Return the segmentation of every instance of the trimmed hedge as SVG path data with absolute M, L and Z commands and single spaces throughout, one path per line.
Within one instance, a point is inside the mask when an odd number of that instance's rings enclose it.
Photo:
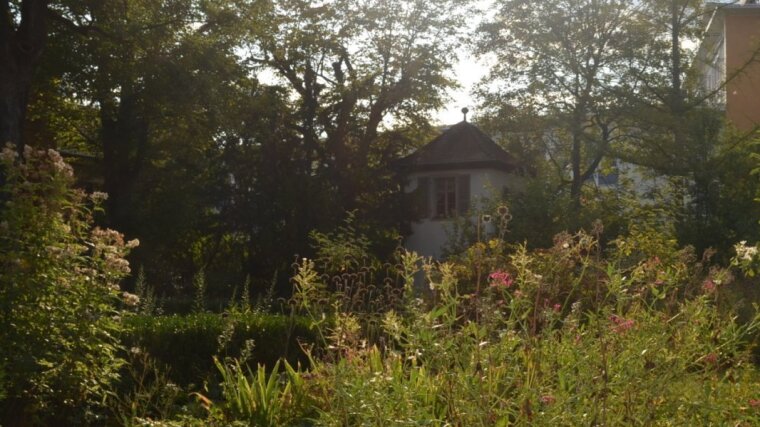
M 192 384 L 199 385 L 217 372 L 212 360 L 214 355 L 238 357 L 249 339 L 255 343 L 248 362 L 253 369 L 259 363 L 271 367 L 279 358 L 285 358 L 292 364 L 300 363 L 305 366 L 309 361 L 298 343 L 316 343 L 316 333 L 305 318 L 265 314 L 242 314 L 224 315 L 212 313 L 198 313 L 186 315 L 156 316 L 133 316 L 125 319 L 126 328 L 122 342 L 128 349 L 137 347 L 168 367 L 169 378 L 181 386 Z M 223 335 L 229 338 L 225 346 L 219 346 Z

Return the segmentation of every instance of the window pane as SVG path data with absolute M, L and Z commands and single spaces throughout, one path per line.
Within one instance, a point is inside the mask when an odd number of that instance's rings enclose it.
M 451 217 L 456 213 L 456 179 L 453 177 L 444 177 L 434 179 L 435 187 L 435 193 L 436 207 L 435 216 L 440 218 Z
M 445 193 L 441 192 L 439 192 L 438 194 L 437 192 L 436 207 L 436 216 L 438 217 L 445 216 L 445 210 L 446 202 Z

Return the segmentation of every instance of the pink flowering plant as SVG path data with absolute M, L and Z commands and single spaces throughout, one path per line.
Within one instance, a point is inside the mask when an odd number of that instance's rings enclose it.
M 16 422 L 63 425 L 84 424 L 95 420 L 81 419 L 83 413 L 94 417 L 99 413 L 123 362 L 119 355 L 118 337 L 123 296 L 119 289 L 119 281 L 131 271 L 124 257 L 139 242 L 125 241 L 119 232 L 93 226 L 93 212 L 98 209 L 104 195 L 89 196 L 81 191 L 72 189 L 73 172 L 55 150 L 36 150 L 26 146 L 22 159 L 9 145 L 0 154 L 5 181 L 0 199 L 0 368 L 1 412 L 13 411 Z
M 490 286 L 496 288 L 509 288 L 513 285 L 514 281 L 510 274 L 507 272 L 498 270 L 493 272 L 489 276 Z
M 694 256 L 692 251 L 671 246 L 666 236 L 634 231 L 635 238 L 625 235 L 606 253 L 601 250 L 595 237 L 583 232 L 557 235 L 553 248 L 532 251 L 523 245 L 480 243 L 446 263 L 424 262 L 425 290 L 383 315 L 379 339 L 362 326 L 361 313 L 341 313 L 332 327 L 323 321 L 329 348 L 337 349 L 327 357 L 316 356 L 307 380 L 301 383 L 313 400 L 320 422 L 329 425 L 352 424 L 382 424 L 390 417 L 412 424 L 420 420 L 442 425 L 634 425 L 652 423 L 753 425 L 760 421 L 760 411 L 749 403 L 755 402 L 760 376 L 750 357 L 752 338 L 760 328 L 758 316 L 739 323 L 730 311 L 719 307 L 725 283 L 731 280 L 730 273 Z M 300 293 L 319 281 L 312 264 L 304 264 L 298 275 Z M 415 263 L 407 263 L 400 274 L 410 285 Z M 308 310 L 319 320 L 320 307 L 312 304 Z M 483 287 L 477 286 L 478 266 Z

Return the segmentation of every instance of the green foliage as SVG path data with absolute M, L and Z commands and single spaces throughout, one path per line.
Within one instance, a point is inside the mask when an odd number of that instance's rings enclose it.
M 168 379 L 167 369 L 146 353 L 135 347 L 129 350 L 127 363 L 124 370 L 124 374 L 119 388 L 111 397 L 109 404 L 113 416 L 119 425 L 129 426 L 134 425 L 141 425 L 140 420 L 155 419 L 171 419 L 178 411 L 179 403 L 182 399 L 183 390 Z
M 218 355 L 239 357 L 246 348 L 246 343 L 252 341 L 254 345 L 249 354 L 250 363 L 261 363 L 271 367 L 279 358 L 284 357 L 293 363 L 307 362 L 299 345 L 316 342 L 316 333 L 310 326 L 309 322 L 303 318 L 252 313 L 232 313 L 224 315 L 208 313 L 196 313 L 183 316 L 133 316 L 125 320 L 124 342 L 126 347 L 138 348 L 152 357 L 159 363 L 170 367 L 168 377 L 179 386 L 199 385 L 212 376 L 215 370 L 212 356 Z
M 36 145 L 53 144 L 82 154 L 80 178 L 109 192 L 104 221 L 129 235 L 139 236 L 143 243 L 130 260 L 144 266 L 157 295 L 193 297 L 192 275 L 205 266 L 209 296 L 229 299 L 230 284 L 252 275 L 252 296 L 262 292 L 275 271 L 284 279 L 294 254 L 310 255 L 309 232 L 339 226 L 345 210 L 354 210 L 372 232 L 373 252 L 390 253 L 397 242 L 395 228 L 400 221 L 398 183 L 390 162 L 424 140 L 430 130 L 430 114 L 446 102 L 446 90 L 456 86 L 449 73 L 455 63 L 468 2 L 445 0 L 434 5 L 425 2 L 346 0 L 317 4 L 301 1 L 105 0 L 97 2 L 63 1 L 51 2 L 47 41 L 49 48 L 42 52 L 28 118 L 28 139 Z M 278 282 L 277 295 L 288 293 L 287 279 Z M 21 9 L 12 7 L 10 13 L 16 17 Z
M 158 315 L 162 314 L 163 310 L 159 303 L 154 287 L 148 284 L 144 270 L 141 266 L 135 281 L 135 293 L 139 299 L 139 303 L 136 309 L 136 312 L 143 315 Z
M 196 273 L 193 279 L 194 296 L 193 305 L 193 312 L 197 313 L 201 313 L 205 311 L 206 287 L 206 280 L 205 273 L 204 269 L 202 269 Z
M 343 225 L 328 233 L 322 233 L 315 230 L 311 232 L 309 236 L 316 254 L 315 260 L 326 274 L 335 274 L 347 271 L 354 271 L 367 264 L 373 265 L 379 262 L 369 253 L 370 241 L 365 235 L 358 232 L 355 227 L 355 211 L 349 211 Z
M 559 179 L 568 184 L 572 204 L 569 214 L 575 214 L 581 209 L 581 193 L 583 185 L 597 171 L 601 162 L 619 141 L 618 129 L 626 106 L 620 95 L 632 85 L 636 71 L 631 71 L 632 54 L 641 47 L 642 39 L 631 30 L 634 5 L 624 0 L 609 0 L 602 2 L 590 0 L 561 0 L 550 2 L 533 2 L 525 0 L 502 0 L 494 2 L 495 18 L 485 20 L 480 24 L 478 53 L 495 55 L 498 59 L 481 85 L 481 102 L 487 115 L 498 116 L 504 120 L 515 120 L 516 116 L 533 115 L 528 121 L 535 127 L 527 130 L 551 160 Z
M 26 147 L 22 161 L 11 147 L 2 151 L 2 166 L 5 176 L 5 184 L 2 189 L 3 204 L 0 208 L 0 344 L 0 364 L 3 372 L 1 389 L 6 394 L 0 404 L 10 424 L 32 420 L 39 422 L 85 422 L 87 417 L 95 416 L 124 361 L 119 355 L 118 335 L 121 330 L 121 320 L 119 282 L 129 271 L 129 263 L 123 258 L 138 242 L 125 242 L 118 232 L 93 226 L 93 212 L 98 209 L 103 194 L 88 195 L 72 188 L 72 171 L 56 151 L 37 151 Z M 124 304 L 133 305 L 138 301 L 134 295 L 123 293 Z
M 214 359 L 215 363 L 222 377 L 221 385 L 224 399 L 220 406 L 225 419 L 243 421 L 252 426 L 272 427 L 287 425 L 293 425 L 304 420 L 306 413 L 309 409 L 308 398 L 304 385 L 305 381 L 300 372 L 295 369 L 285 360 L 284 364 L 284 372 L 280 372 L 280 360 L 276 362 L 269 373 L 262 364 L 258 366 L 255 372 L 243 366 L 237 360 L 227 363 Z

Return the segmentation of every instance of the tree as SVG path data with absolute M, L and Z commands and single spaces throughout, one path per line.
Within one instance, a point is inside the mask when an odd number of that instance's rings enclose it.
M 21 130 L 24 123 L 33 75 L 40 59 L 47 37 L 47 26 L 48 0 L 0 0 L 0 143 L 10 142 L 16 145 L 18 152 L 21 153 L 23 147 Z
M 760 232 L 754 221 L 747 222 L 745 218 L 758 216 L 758 207 L 750 201 L 758 183 L 756 177 L 750 175 L 752 166 L 747 160 L 756 149 L 752 140 L 757 129 L 743 132 L 734 131 L 726 122 L 715 100 L 728 83 L 760 57 L 760 49 L 749 54 L 747 62 L 737 69 L 731 70 L 717 90 L 708 91 L 701 87 L 696 46 L 703 39 L 704 25 L 713 10 L 699 0 L 678 0 L 658 1 L 643 1 L 634 18 L 636 25 L 632 30 L 649 35 L 651 41 L 642 46 L 631 59 L 631 74 L 636 78 L 635 90 L 628 91 L 627 135 L 626 144 L 616 147 L 618 156 L 669 177 L 683 193 L 677 206 L 679 236 L 683 243 L 693 244 L 699 249 L 710 247 L 728 248 L 734 240 L 751 238 Z
M 501 0 L 496 3 L 496 19 L 481 24 L 477 46 L 479 54 L 493 55 L 494 64 L 480 91 L 486 115 L 503 117 L 527 112 L 542 119 L 537 122 L 538 141 L 543 144 L 558 173 L 569 187 L 576 213 L 579 208 L 583 183 L 591 177 L 618 137 L 618 128 L 623 112 L 615 90 L 632 85 L 627 69 L 630 53 L 641 41 L 626 30 L 635 7 L 627 0 L 563 0 L 551 2 L 536 2 L 525 0 Z
M 446 0 L 441 2 L 386 0 L 338 0 L 317 5 L 305 0 L 287 0 L 269 3 L 251 35 L 251 59 L 265 69 L 271 70 L 286 83 L 297 99 L 298 108 L 295 126 L 302 139 L 302 168 L 328 178 L 337 191 L 341 207 L 347 209 L 363 206 L 369 194 L 380 191 L 377 178 L 389 158 L 399 153 L 403 139 L 381 137 L 383 130 L 391 122 L 395 127 L 425 125 L 429 112 L 444 105 L 445 90 L 456 85 L 447 75 L 457 56 L 458 37 L 467 2 Z
M 234 51 L 240 44 L 241 19 L 249 22 L 247 2 L 203 2 L 192 0 L 165 2 L 130 0 L 126 1 L 79 1 L 51 24 L 50 44 L 55 47 L 44 56 L 37 82 L 39 94 L 33 99 L 34 140 L 42 139 L 39 135 L 51 135 L 59 147 L 84 151 L 98 162 L 96 174 L 108 194 L 104 222 L 142 240 L 145 245 L 132 256 L 134 261 L 146 264 L 147 277 L 168 284 L 178 277 L 191 277 L 194 271 L 218 256 L 217 244 L 229 229 L 220 225 L 224 207 L 232 197 L 225 183 L 228 175 L 222 162 L 223 139 L 241 127 L 235 120 L 249 120 L 236 113 L 244 108 L 248 98 L 257 96 L 256 82 Z

